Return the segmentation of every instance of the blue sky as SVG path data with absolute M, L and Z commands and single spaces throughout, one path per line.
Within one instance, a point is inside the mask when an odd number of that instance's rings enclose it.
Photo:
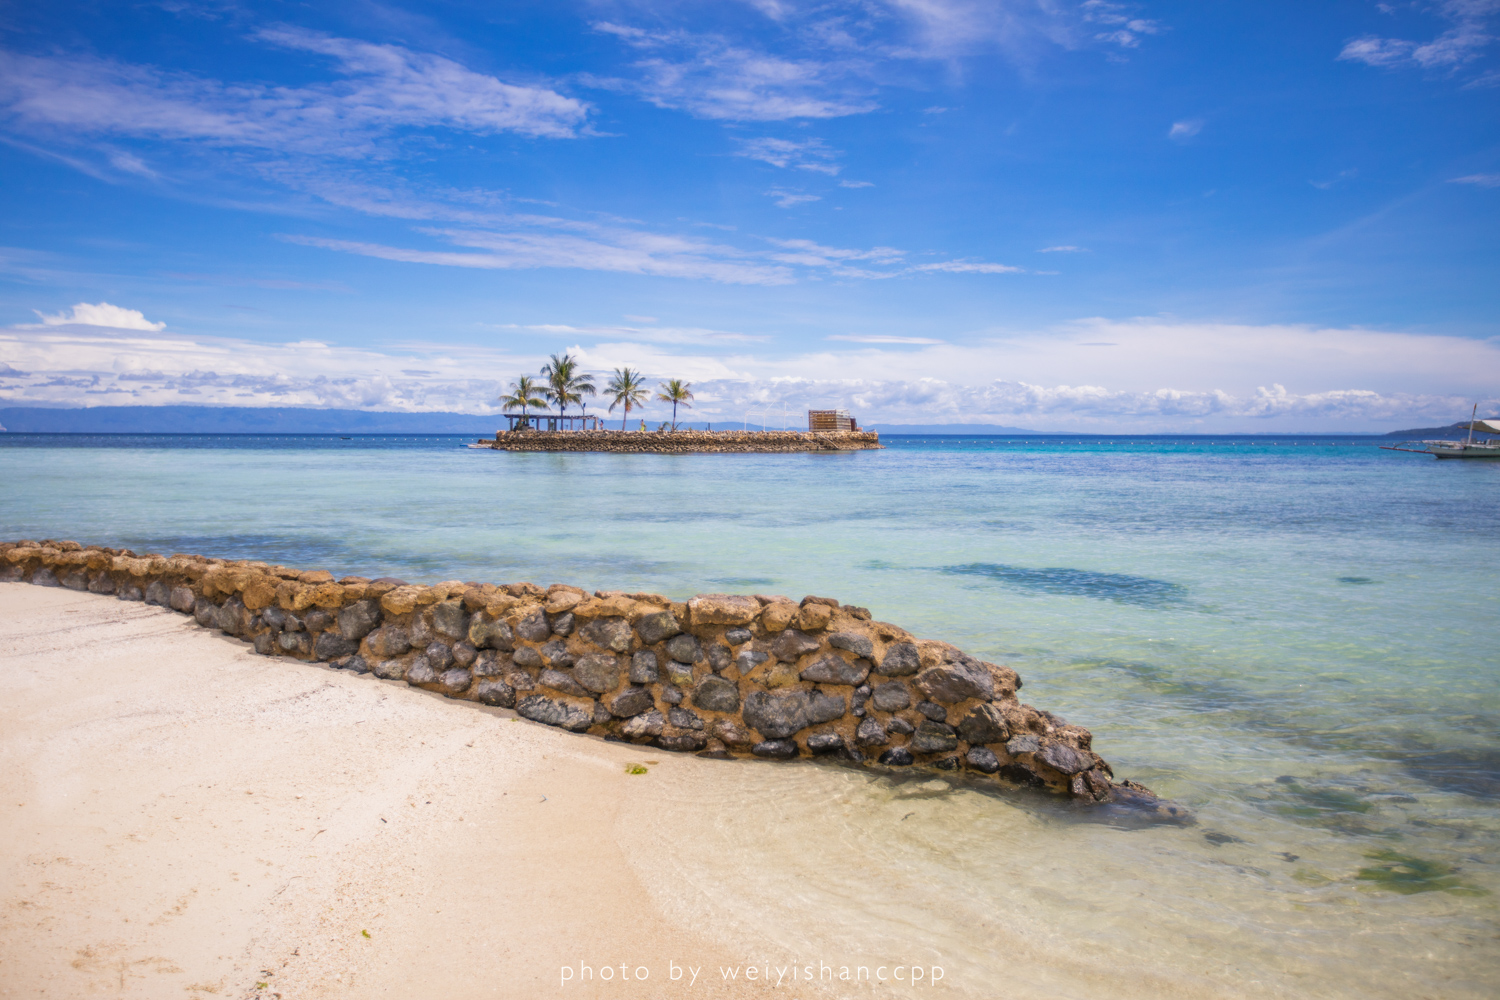
M 768 406 L 846 405 L 872 423 L 981 421 L 1046 428 L 1205 430 L 1380 429 L 1465 415 L 1473 401 L 1500 407 L 1500 128 L 1500 0 L 1227 4 L 1053 0 L 920 0 L 513 3 L 171 3 L 8 4 L 0 46 L 0 403 L 26 404 L 218 403 L 489 411 L 500 385 L 564 348 L 602 372 L 624 363 L 698 384 L 700 418 L 729 420 Z

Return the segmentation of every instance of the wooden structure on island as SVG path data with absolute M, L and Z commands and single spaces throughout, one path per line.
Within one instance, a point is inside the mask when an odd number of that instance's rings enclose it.
M 604 429 L 600 417 L 585 414 L 569 415 L 543 412 L 523 414 L 503 414 L 509 423 L 507 430 L 513 432 L 518 430 L 551 431 L 583 431 Z
M 808 430 L 813 433 L 820 432 L 855 431 L 859 430 L 857 422 L 847 410 L 839 409 L 831 410 L 808 410 Z

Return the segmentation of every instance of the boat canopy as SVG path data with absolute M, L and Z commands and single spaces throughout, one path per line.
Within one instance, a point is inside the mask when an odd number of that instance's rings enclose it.
M 1486 432 L 1500 434 L 1500 418 L 1474 420 L 1471 425 L 1473 430 L 1482 432 Z

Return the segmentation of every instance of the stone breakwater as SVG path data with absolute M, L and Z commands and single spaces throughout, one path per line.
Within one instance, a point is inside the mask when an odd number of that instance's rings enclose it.
M 1090 731 L 1017 700 L 1021 679 L 1013 669 L 973 658 L 947 642 L 919 639 L 898 626 L 874 620 L 866 609 L 823 597 L 700 595 L 681 603 L 657 594 L 582 590 L 568 585 L 441 583 L 425 587 L 390 578 L 373 579 L 188 555 L 149 555 L 64 541 L 0 543 L 0 581 L 56 586 L 167 607 L 252 645 L 257 653 L 313 661 L 516 712 L 527 719 L 570 731 L 718 757 L 752 756 L 779 760 L 821 756 L 900 767 L 921 765 L 1045 789 L 1087 802 L 1139 805 L 1171 817 L 1182 812 L 1131 781 L 1114 781 L 1111 766 L 1093 751 Z
M 827 452 L 881 449 L 878 432 L 868 431 L 841 432 L 759 431 L 698 431 L 648 432 L 607 430 L 593 431 L 526 431 L 498 432 L 493 440 L 483 439 L 478 443 L 498 450 L 639 453 L 762 453 Z

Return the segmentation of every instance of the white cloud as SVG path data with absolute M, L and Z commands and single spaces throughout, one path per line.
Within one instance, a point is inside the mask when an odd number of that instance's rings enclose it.
M 1087 252 L 1086 248 L 1070 245 L 1058 245 L 1042 248 L 1036 252 L 1043 253 L 1066 253 Z
M 800 204 L 815 202 L 821 200 L 820 196 L 799 192 L 794 192 L 779 188 L 772 188 L 764 193 L 773 199 L 779 208 L 790 208 Z
M 956 260 L 918 265 L 911 268 L 912 271 L 921 272 L 975 273 L 998 274 L 1024 273 L 1024 269 L 1014 266 L 992 263 L 961 260 Z
M 1169 131 L 1168 137 L 1175 140 L 1180 140 L 1190 138 L 1199 134 L 1204 126 L 1204 121 L 1197 119 L 1191 119 L 1174 122 Z
M 1449 183 L 1467 184 L 1484 187 L 1500 187 L 1500 173 L 1479 173 L 1450 179 Z
M 1094 319 L 1040 331 L 964 339 L 963 345 L 933 337 L 833 335 L 850 346 L 776 355 L 757 335 L 730 331 L 538 324 L 510 328 L 552 341 L 532 351 L 442 344 L 398 344 L 379 350 L 313 342 L 269 343 L 68 325 L 0 329 L 0 404 L 115 405 L 194 402 L 207 405 L 326 406 L 409 411 L 496 412 L 494 398 L 517 373 L 534 371 L 559 341 L 595 372 L 629 363 L 654 378 L 682 377 L 694 380 L 702 418 L 729 422 L 765 406 L 848 406 L 865 424 L 978 422 L 1099 431 L 1358 430 L 1444 423 L 1465 415 L 1474 401 L 1492 412 L 1500 407 L 1500 342 L 1350 329 L 1233 326 L 1148 319 L 1125 321 Z
M 930 338 L 875 335 L 829 335 L 825 340 L 872 344 L 882 344 L 933 345 L 944 344 L 942 340 Z
M 835 175 L 841 170 L 840 166 L 832 161 L 838 155 L 837 151 L 828 148 L 820 138 L 799 141 L 765 137 L 740 141 L 740 150 L 736 155 L 764 162 L 779 168 L 793 168 Z
M 273 44 L 329 56 L 341 80 L 296 87 L 238 84 L 88 57 L 7 55 L 0 63 L 0 105 L 18 126 L 47 134 L 137 137 L 205 143 L 213 146 L 344 158 L 370 156 L 380 140 L 403 128 L 444 128 L 476 133 L 514 132 L 531 136 L 561 138 L 577 135 L 587 119 L 588 105 L 543 87 L 508 84 L 440 56 L 293 29 L 262 31 L 256 37 Z M 138 174 L 145 164 L 125 153 L 116 166 Z
M 873 182 L 858 180 L 849 180 L 845 179 L 838 182 L 840 187 L 855 189 L 871 187 L 875 186 Z
M 1441 19 L 1452 26 L 1427 42 L 1368 35 L 1349 40 L 1336 59 L 1358 62 L 1377 67 L 1413 67 L 1454 72 L 1479 59 L 1497 39 L 1494 22 L 1500 14 L 1500 0 L 1441 0 L 1429 8 Z
M 96 304 L 78 303 L 71 308 L 71 312 L 50 315 L 34 310 L 45 326 L 78 325 L 104 327 L 127 330 L 160 331 L 165 329 L 166 322 L 149 322 L 141 311 L 116 306 L 106 302 Z

